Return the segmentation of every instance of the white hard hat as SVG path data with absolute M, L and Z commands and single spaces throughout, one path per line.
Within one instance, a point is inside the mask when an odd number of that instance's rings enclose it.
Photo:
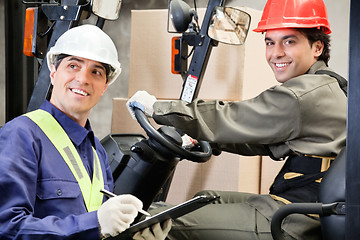
M 109 84 L 113 83 L 121 73 L 121 69 L 116 47 L 110 37 L 98 27 L 93 25 L 86 24 L 76 27 L 70 29 L 60 36 L 54 46 L 50 48 L 49 52 L 47 54 L 47 62 L 49 69 L 52 64 L 54 64 L 56 56 L 60 54 L 64 54 L 69 55 L 80 57 L 110 65 L 113 69 L 110 72 L 108 76 L 109 80 Z

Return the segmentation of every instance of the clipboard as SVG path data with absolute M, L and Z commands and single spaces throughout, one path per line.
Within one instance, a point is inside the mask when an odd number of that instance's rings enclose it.
M 210 196 L 202 195 L 191 199 L 185 202 L 170 208 L 164 211 L 147 218 L 139 222 L 134 224 L 129 228 L 125 231 L 116 237 L 110 239 L 122 239 L 121 236 L 127 235 L 131 235 L 141 230 L 160 222 L 161 223 L 168 219 L 175 219 L 186 214 L 205 206 L 206 205 L 215 201 L 221 197 L 219 196 Z

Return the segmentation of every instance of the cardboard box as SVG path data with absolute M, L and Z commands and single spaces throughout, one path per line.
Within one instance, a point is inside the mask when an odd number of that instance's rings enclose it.
M 240 46 L 231 45 L 219 43 L 218 47 L 213 47 L 208 63 L 198 97 L 204 99 L 241 100 L 258 94 L 265 87 L 273 85 L 274 79 L 272 72 L 265 60 L 264 54 L 265 52 L 264 35 L 252 31 L 255 27 L 261 16 L 261 11 L 248 8 L 240 8 L 251 14 L 251 26 L 245 44 Z M 181 93 L 183 81 L 180 75 L 175 75 L 171 73 L 171 38 L 180 34 L 171 34 L 166 31 L 167 27 L 167 10 L 132 10 L 131 23 L 130 62 L 129 85 L 128 96 L 131 97 L 137 90 L 145 90 L 159 98 L 179 99 Z M 205 9 L 198 9 L 200 21 L 202 23 L 202 17 L 205 13 Z
M 263 194 L 267 194 L 269 193 L 269 189 L 273 182 L 275 178 L 281 169 L 285 161 L 275 161 L 270 158 L 271 157 L 266 156 L 262 156 L 261 159 L 261 172 L 260 177 L 261 175 L 260 189 L 260 193 Z
M 113 101 L 113 107 L 111 125 L 111 133 L 132 133 L 141 134 L 145 136 L 147 136 L 144 130 L 143 129 L 136 120 L 132 118 L 128 110 L 127 111 L 126 103 L 128 99 L 129 98 L 114 98 Z M 159 127 L 152 118 L 149 118 L 150 123 L 157 129 Z
M 207 163 L 196 163 L 185 160 L 181 161 L 177 166 L 166 201 L 173 204 L 177 204 L 193 197 L 198 192 L 204 190 L 216 190 L 227 191 L 259 193 L 260 179 L 260 157 L 246 157 L 224 152 L 221 155 L 212 157 Z

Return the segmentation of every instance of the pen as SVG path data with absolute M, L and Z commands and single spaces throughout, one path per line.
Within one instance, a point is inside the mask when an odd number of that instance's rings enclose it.
M 102 189 L 99 191 L 105 195 L 110 198 L 113 197 L 117 196 L 117 195 L 105 189 Z M 150 214 L 144 210 L 140 209 L 139 212 L 147 216 L 150 216 Z

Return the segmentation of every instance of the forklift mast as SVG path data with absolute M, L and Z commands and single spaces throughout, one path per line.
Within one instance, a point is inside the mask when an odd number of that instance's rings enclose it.
M 198 95 L 199 91 L 206 68 L 211 52 L 212 48 L 217 45 L 217 41 L 210 38 L 207 33 L 214 8 L 217 6 L 223 6 L 224 2 L 223 0 L 210 0 L 207 7 L 199 35 L 198 34 L 199 38 L 197 42 L 195 42 L 194 51 L 188 70 L 185 75 L 185 77 L 181 94 L 180 99 L 187 102 L 192 102 Z
M 360 1 L 356 0 L 352 0 L 350 4 L 350 31 L 349 54 L 349 78 L 348 101 L 347 142 L 346 150 L 347 154 L 346 165 L 346 206 L 347 204 L 345 223 L 346 227 L 345 236 L 347 240 L 352 240 L 359 239 L 360 233 L 360 180 L 359 176 L 360 168 L 360 163 L 359 159 L 360 153 L 360 149 L 358 145 L 360 141 L 360 110 L 359 106 L 360 100 L 360 27 L 359 23 L 360 21 Z

